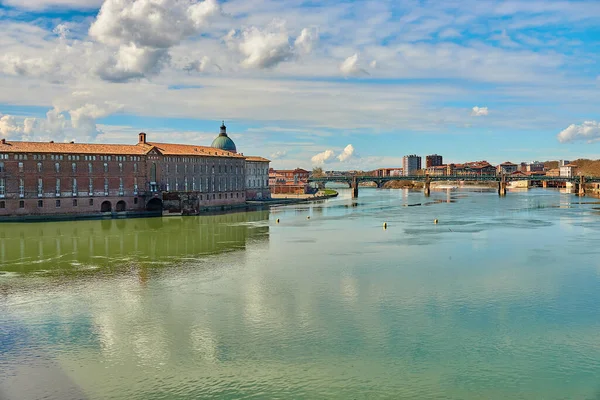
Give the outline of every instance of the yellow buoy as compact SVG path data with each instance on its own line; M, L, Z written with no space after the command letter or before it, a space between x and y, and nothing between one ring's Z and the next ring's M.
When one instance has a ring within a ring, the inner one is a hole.
M310 219L310 216L307 216L307 219Z
M276 218L276 223L279 223L280 221L279 217L277 220Z
M438 219L434 219L434 224L438 224Z
M384 222L383 225L383 229L387 229L387 222Z

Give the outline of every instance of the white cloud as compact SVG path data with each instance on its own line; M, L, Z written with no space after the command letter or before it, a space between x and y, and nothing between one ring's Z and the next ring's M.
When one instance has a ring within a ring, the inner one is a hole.
M442 30L438 35L438 37L444 39L461 37L461 33L457 30L453 28L449 28Z
M169 49L181 43L185 39L202 31L210 18L221 11L215 0L193 1L163 0L105 0L96 19L89 29L89 36L113 50L98 66L97 73L103 79L113 81L126 81L158 73L170 60Z
M331 162L334 158L335 156L333 150L328 149L320 153L315 155L311 158L311 162L316 165L319 165Z
M359 58L358 53L353 54L355 55L350 56L344 60L341 64L339 68L343 75L348 76L368 75L368 72L359 66Z
M340 162L345 162L349 160L353 157L355 150L352 144L348 144L344 149L337 157Z
M270 154L271 159L275 160L284 158L287 154L287 151L283 150L280 150Z
M472 109L471 116L478 116L476 117L482 116L486 116L490 113L489 112L487 107L482 107L474 106Z
M369 64L372 69L378 68L377 67L377 62L378 61L374 60L373 61L372 60L370 64Z
M559 142L564 143L576 141L581 140L585 140L589 143L599 141L600 139L600 123L596 121L585 121L580 125L572 124L562 131L557 135Z
M241 63L243 67L250 68L271 68L284 61L290 60L293 56L293 49L289 42L290 38L283 22L275 21L263 30L254 26L246 29L241 33L242 37L239 47L240 52L244 55L245 59Z
M314 29L304 28L301 33L296 39L294 43L294 47L300 51L307 54L313 50L313 47L318 40L318 32Z

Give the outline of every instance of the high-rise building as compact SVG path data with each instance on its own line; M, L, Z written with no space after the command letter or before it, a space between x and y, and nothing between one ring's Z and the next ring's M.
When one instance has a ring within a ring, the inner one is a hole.
M427 155L426 158L426 168L434 167L443 165L443 160L442 156L435 154L431 155Z
M403 157L403 172L404 176L414 175L417 171L421 169L421 157L413 154L414 155L407 155Z

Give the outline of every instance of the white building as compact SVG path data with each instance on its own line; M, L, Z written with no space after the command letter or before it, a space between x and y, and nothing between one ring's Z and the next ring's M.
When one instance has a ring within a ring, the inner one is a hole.
M421 157L413 154L414 155L408 155L403 157L403 172L404 176L416 175L414 174L421 169Z
M260 157L246 157L245 162L246 195L246 200L258 200L270 198L269 177L269 166L270 160Z
M573 164L567 164L559 167L560 173L560 177L573 178L576 174L577 165Z

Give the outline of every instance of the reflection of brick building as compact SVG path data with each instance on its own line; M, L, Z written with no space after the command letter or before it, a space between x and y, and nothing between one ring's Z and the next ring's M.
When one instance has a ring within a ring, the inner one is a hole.
M149 142L145 133L139 133L138 144L130 145L8 141L4 139L0 142L0 216L14 216L62 214L72 215L79 214L86 215L117 212L161 211L169 202L169 208L193 211L208 207L241 204L246 201L246 163L253 158L237 154L232 141L228 138L223 124L216 146L230 146L230 151L215 147ZM269 160L261 159L264 181Z
M402 176L403 174L403 169L401 168L380 168L376 170L375 170L368 174L372 175L370 176L383 177L387 177Z
M309 192L309 186L308 181L310 172L300 168L297 168L293 170L279 170L269 169L269 185L272 194L303 194Z

